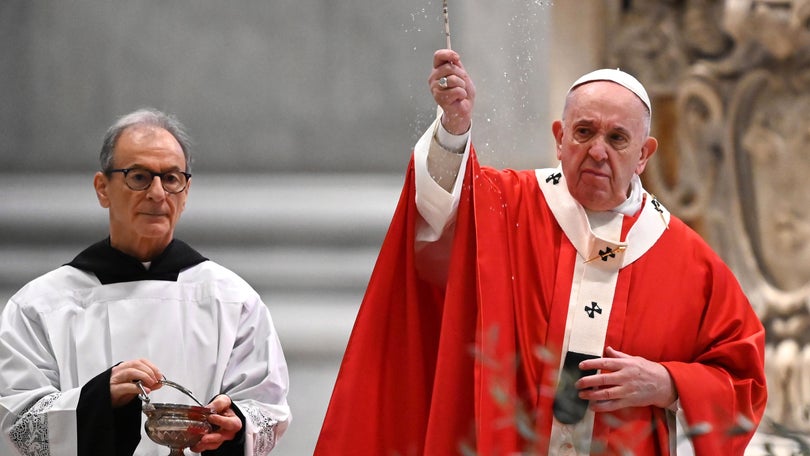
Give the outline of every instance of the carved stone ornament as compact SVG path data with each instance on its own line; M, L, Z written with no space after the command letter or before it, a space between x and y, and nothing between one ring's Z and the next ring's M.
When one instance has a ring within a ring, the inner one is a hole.
M664 142L643 176L645 183L671 211L695 227L732 268L766 328L766 368L769 398L760 433L796 443L796 448L808 448L810 429L810 206L810 52L810 0L686 0L663 2L627 1L615 30L622 47L610 51L611 65L634 69L645 86L657 88L652 93L656 118L653 134ZM648 50L651 41L636 43L657 33L671 37L660 50Z

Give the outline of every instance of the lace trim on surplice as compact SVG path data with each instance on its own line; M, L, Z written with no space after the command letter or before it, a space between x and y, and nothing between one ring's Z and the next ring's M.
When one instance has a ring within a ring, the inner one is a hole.
M22 454L28 456L50 456L50 451L48 437L47 411L50 410L54 403L62 393L56 392L42 398L36 402L19 417L11 428L9 435L10 439Z
M272 417L262 410L256 407L248 406L243 409L244 414L248 417L258 430L255 436L254 445L254 455L266 455L273 449L276 443L276 434L275 432L278 420Z

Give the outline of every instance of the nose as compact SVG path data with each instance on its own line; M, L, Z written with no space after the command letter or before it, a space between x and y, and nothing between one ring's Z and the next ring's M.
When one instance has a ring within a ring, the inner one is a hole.
M595 161L600 162L606 160L608 157L607 150L607 146L602 138L595 138L588 149L588 153Z
M163 188L161 178L158 176L153 176L153 180L151 185L147 190L147 197L153 200L159 201L165 199L166 193Z

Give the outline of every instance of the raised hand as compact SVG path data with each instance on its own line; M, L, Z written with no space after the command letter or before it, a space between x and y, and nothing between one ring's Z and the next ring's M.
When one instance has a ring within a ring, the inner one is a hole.
M444 111L441 122L447 131L454 134L462 134L470 129L475 95L475 86L460 60L460 56L454 51L447 49L435 51L433 61L433 68L428 79L428 83L435 101Z

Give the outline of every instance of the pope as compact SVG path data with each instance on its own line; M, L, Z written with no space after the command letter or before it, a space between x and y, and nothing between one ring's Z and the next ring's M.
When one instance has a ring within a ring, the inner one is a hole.
M428 84L441 113L416 144L400 200L364 297L337 379L315 454L534 455L670 455L681 444L691 445L697 455L742 455L762 416L767 396L763 365L764 329L731 271L698 234L673 215L643 187L639 176L659 146L650 133L652 105L644 86L628 72L605 68L583 75L568 89L561 118L551 124L559 164L556 168L525 170L497 169L479 164L471 139L475 86L456 52L446 49L435 52Z

